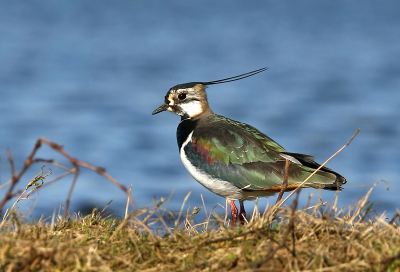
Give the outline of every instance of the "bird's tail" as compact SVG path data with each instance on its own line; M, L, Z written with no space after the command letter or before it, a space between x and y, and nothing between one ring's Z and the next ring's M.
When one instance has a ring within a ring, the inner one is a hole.
M347 182L345 178L336 172L327 167L324 166L317 172L315 176L310 179L306 184L307 186L317 188L323 188L321 189L340 191L342 190L341 186ZM309 169L311 173L317 169L321 165L314 161L314 157L307 155L295 153L286 153L285 151L284 155L285 154L293 158L303 166ZM319 176L321 177L323 176L325 181L321 184L319 181ZM333 183L327 182L326 177L331 177L328 179L333 181L331 182Z

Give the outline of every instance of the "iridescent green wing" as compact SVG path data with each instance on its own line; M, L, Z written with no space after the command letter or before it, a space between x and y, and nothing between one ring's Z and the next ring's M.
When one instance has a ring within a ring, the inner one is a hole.
M192 136L193 142L201 151L206 151L205 158L209 161L216 159L225 164L231 163L236 164L240 164L260 161L263 162L274 162L280 159L279 152L286 152L286 150L270 138L255 128L246 124L242 123L217 115L212 115L200 124L195 130Z
M283 182L285 159L282 154L288 156L286 150L270 138L253 127L218 115L212 115L207 119L203 120L195 130L192 136L192 143L186 146L185 151L189 159L193 164L214 177L222 179L230 182L239 188L246 188L246 190L261 190L274 189L279 190ZM291 163L289 169L289 178L288 183L294 185L300 183L311 174L314 170L311 163L307 166L298 161L298 163ZM323 171L319 171L307 184L307 186L319 188L324 188L325 186L334 182L336 178L335 174ZM305 158L318 165L310 159L311 156L296 154L301 158Z

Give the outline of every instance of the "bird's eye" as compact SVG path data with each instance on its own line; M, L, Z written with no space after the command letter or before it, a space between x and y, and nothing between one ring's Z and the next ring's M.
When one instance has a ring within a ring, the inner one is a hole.
M178 95L178 99L183 100L186 98L186 94L185 93L181 93Z

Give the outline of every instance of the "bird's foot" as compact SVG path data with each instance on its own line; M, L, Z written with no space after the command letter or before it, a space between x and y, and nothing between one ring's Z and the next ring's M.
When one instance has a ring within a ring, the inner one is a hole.
M231 211L231 215L232 221L231 227L234 228L236 224L238 216L238 210L236 206L234 201L232 200L230 201L229 202L230 207ZM240 217L239 220L241 221Z
M240 204L240 211L239 220L241 225L245 225L243 224L247 221L246 218L246 214L243 202L243 200L239 200Z

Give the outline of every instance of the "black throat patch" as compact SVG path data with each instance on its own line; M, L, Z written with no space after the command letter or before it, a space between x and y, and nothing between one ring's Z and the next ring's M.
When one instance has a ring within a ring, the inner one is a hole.
M177 140L179 151L180 151L183 144L187 139L190 133L196 128L198 123L198 119L196 120L190 119L186 119L181 121L177 129Z

